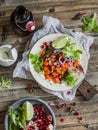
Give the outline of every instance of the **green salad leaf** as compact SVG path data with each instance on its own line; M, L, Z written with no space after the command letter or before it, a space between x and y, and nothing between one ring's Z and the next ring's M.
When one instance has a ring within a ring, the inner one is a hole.
M83 27L83 31L91 31L98 32L97 18L97 17L96 13L94 13L92 18L87 18L87 17L83 19L84 26Z
M43 64L43 59L40 54L41 53L34 54L30 53L29 56L30 59L32 64L34 65L35 70L39 73L40 73L42 72L41 68L42 70Z
M11 105L8 110L8 114L10 118L9 123L8 127L9 125L9 129L7 130L20 130L18 129L23 128L25 130L26 130L26 125L25 118L23 114L24 110L24 107L20 107L17 109L15 111Z
M74 58L75 59L80 59L80 54L82 54L82 50L77 49L76 51L75 46L75 44L73 43L67 42L66 46L64 47L62 51L65 55L65 56L69 58L70 56Z
M4 88L10 88L11 86L11 82L13 82L9 79L7 79L5 75L1 75L3 76L0 76L0 86Z
M72 72L69 72L67 76L65 78L64 76L64 81L69 85L74 87L76 83L76 81L75 77Z

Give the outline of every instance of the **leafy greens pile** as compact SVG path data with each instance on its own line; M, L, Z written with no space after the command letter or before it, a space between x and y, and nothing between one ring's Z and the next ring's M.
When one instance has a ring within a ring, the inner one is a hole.
M14 110L12 106L10 106L8 112L9 117L10 117L9 123L8 127L9 126L8 130L20 130L18 129L23 128L25 130L26 130L26 125L25 118L23 113L24 111L24 107L20 107L16 110Z
M34 64L34 67L37 72L40 73L43 71L41 70L43 66L43 59L40 54L41 53L35 54L35 55L30 53L29 58L31 59L31 63Z
M83 19L84 26L83 27L83 31L91 31L98 32L97 18L97 17L96 13L94 13L92 18L87 18L87 17Z
M10 88L11 86L11 80L6 78L3 74L0 78L0 86L4 88Z

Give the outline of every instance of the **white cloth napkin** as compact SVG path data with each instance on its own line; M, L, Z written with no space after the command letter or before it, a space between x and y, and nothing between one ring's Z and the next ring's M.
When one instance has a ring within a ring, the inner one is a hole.
M33 79L33 78L30 72L29 67L28 55L33 45L40 39L46 35L56 33L61 33L69 35L75 38L83 47L87 55L89 61L90 56L89 51L89 47L92 45L94 38L90 36L85 36L83 33L79 32L73 32L72 30L66 29L63 25L58 19L46 16L43 16L43 26L44 24L43 28L42 28L36 32L34 34L31 40L31 43L30 43L28 51L27 51L23 53L23 57L22 61L19 62L16 67L13 73L13 78L18 77L26 79ZM58 92L59 91L52 91L45 89L42 87L41 88L45 90L47 92L53 94L66 101L72 101L74 99L76 92L77 89L79 85L73 88L68 89L70 90Z

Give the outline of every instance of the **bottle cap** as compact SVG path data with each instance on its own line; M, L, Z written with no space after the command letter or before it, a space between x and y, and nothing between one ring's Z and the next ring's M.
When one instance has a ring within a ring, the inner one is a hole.
M26 25L27 30L30 32L32 32L35 28L35 23L33 21L29 21Z

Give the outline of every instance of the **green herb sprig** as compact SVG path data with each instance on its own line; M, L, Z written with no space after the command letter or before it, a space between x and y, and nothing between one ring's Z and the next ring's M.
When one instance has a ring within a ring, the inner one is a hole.
M10 119L9 121L8 128L9 126L8 130L20 130L18 129L23 128L25 130L26 130L26 124L24 114L23 116L24 107L20 107L17 109L15 111L11 105L8 110L8 114Z
M10 88L11 86L12 81L11 80L6 78L5 75L2 75L0 78L0 87L5 88Z
M97 16L95 12L91 18L87 18L87 17L83 19L83 24L84 22L83 29L82 27L83 31L87 32L85 31L91 31L98 32L97 18Z

